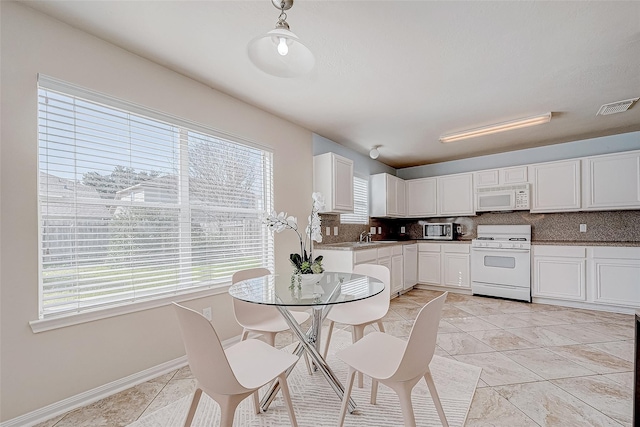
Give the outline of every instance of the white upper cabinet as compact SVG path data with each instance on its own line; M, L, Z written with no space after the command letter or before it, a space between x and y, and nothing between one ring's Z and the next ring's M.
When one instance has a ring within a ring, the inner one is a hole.
M585 210L640 209L640 150L626 153L590 157L583 159L583 178L584 188L583 197Z
M405 181L395 176L383 173L370 176L371 192L370 216L375 217L402 217L406 216L406 196Z
M437 178L423 178L405 181L406 186L407 210L407 216L412 217L428 217L437 215L436 193L437 189Z
M529 167L529 174L532 184L532 199L531 212L544 212L577 211L581 209L580 160L575 160L555 162L533 165Z
M437 204L438 216L452 216L475 215L473 192L473 173L464 173L462 174L450 175L437 177Z
M503 168L499 170L500 176L500 184L510 185L511 184L520 184L528 182L528 170L527 166L519 166L515 167Z
M325 200L325 209L322 213L352 213L354 209L353 186L353 161L333 153L325 153L325 154L314 156L314 178L313 183L314 191L322 193Z
M505 185L519 184L528 182L527 166L519 166L515 167L478 171L474 173L474 183L475 187L481 187Z

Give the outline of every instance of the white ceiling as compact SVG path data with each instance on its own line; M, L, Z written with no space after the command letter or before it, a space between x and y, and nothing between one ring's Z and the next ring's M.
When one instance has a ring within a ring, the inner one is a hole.
M22 3L121 47L302 126L318 134L365 154L373 145L381 145L379 160L395 167L405 167L640 130L640 104L624 113L595 117L602 104L640 96L640 1L613 2L447 1L327 1L297 0L287 16L291 29L316 54L316 66L310 75L296 79L281 79L264 74L251 64L245 51L248 41L274 27L279 13L268 0L252 1L69 1L47 0ZM447 144L438 142L442 134L552 111L554 119L548 124Z

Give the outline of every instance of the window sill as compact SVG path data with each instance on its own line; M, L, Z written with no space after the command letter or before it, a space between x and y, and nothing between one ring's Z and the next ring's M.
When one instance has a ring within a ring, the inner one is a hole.
M153 299L128 303L116 306L78 313L55 317L30 321L29 324L31 326L33 333L38 333L80 324L108 318L164 306L168 305L173 302L182 302L210 296L224 294L228 292L230 284L184 293Z

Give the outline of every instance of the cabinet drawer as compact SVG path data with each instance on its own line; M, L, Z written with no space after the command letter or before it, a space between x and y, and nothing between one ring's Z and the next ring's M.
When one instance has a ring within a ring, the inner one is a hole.
M458 253L469 254L470 252L470 245L468 244L442 244L442 248L444 253Z
M392 248L388 247L384 247L386 248L381 248L377 249L377 257L379 258L383 258L390 257L392 253Z
M428 243L420 243L419 242L418 247L419 252L440 252L441 245L440 244Z
M580 246L549 246L539 245L539 246L533 245L533 256L546 256L572 258L586 258L586 247Z
M391 247L392 253L393 256L399 255L403 255L403 246L401 245L395 245Z
M367 249L365 250L361 250L355 251L354 260L355 264L367 263L371 262L375 263L377 259L377 255L378 249Z
M589 258L619 259L631 259L640 260L640 247L592 247L588 248Z

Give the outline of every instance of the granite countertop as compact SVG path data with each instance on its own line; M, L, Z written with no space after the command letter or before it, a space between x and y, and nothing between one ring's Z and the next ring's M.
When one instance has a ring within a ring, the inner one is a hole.
M640 247L640 241L628 241L624 242L618 241L611 241L607 242L599 241L540 241L534 240L531 245L546 245L569 246L598 246L621 247Z
M355 242L345 242L313 245L315 250L342 250L346 251L370 249L401 245L408 245L418 243L425 243L470 244L471 240L438 241L420 239L416 240L388 241Z
M370 249L399 245L406 245L418 243L459 244L470 244L472 240L456 240L452 241L416 239L418 240L388 241L356 242L344 242L314 245L314 249L323 250L339 250L348 251ZM613 241L609 242L595 241L532 241L531 245L546 245L569 246L597 246L620 247L640 247L640 241L624 242Z

